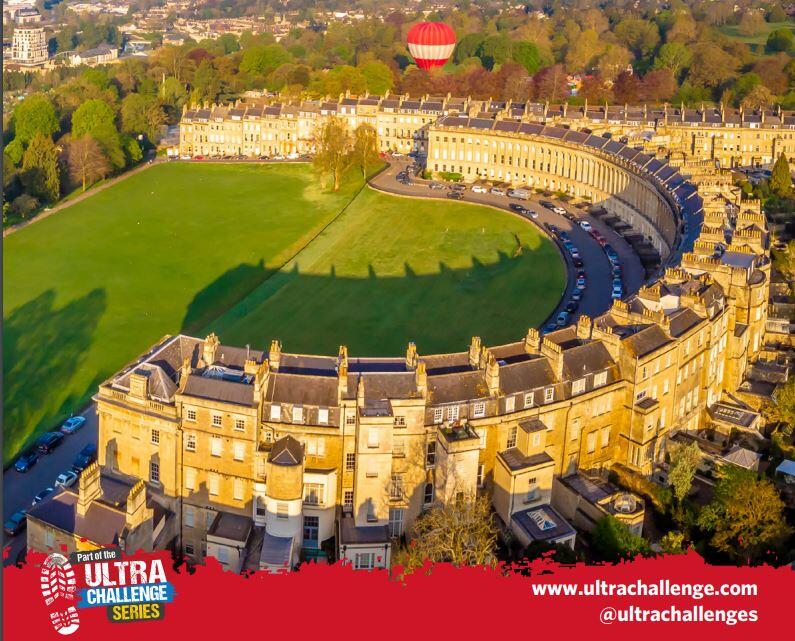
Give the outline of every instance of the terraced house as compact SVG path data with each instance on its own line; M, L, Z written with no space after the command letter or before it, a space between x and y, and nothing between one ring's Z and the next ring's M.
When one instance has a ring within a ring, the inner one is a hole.
M444 116L511 120L557 126L626 139L646 153L664 156L679 163L690 159L709 160L721 168L767 164L776 160L782 152L791 160L795 154L795 112L785 112L779 109L751 110L704 106L698 109L681 106L568 106L493 100L474 100L467 97L387 95L381 96L341 96L321 100L283 101L279 98L243 101L228 105L195 105L184 109L180 127L180 155L239 156L251 157L311 153L315 128L324 117L336 116L344 119L352 129L364 122L376 127L381 151L427 154L428 148L428 130Z
M376 122L382 149L421 150L430 169L536 186L570 195L619 228L648 268L644 285L596 317L581 316L573 325L542 335L535 327L507 345L487 346L476 336L456 354L420 355L413 344L394 358L370 358L339 347L336 355L292 354L276 338L261 350L224 345L218 337L168 336L102 384L95 398L99 415L99 464L107 477L146 482L148 504L174 516L175 549L197 562L210 555L230 569L291 569L301 560L333 554L360 569L389 566L393 544L425 509L479 493L487 493L504 530L522 542L545 541L573 545L577 529L589 529L602 514L614 514L637 533L642 529L644 501L605 482L605 472L618 464L649 477L660 472L669 440L679 434L756 429L759 403L771 390L756 374L764 371L776 340L767 324L770 287L769 232L758 201L746 201L703 147L690 146L690 157L677 159L562 124L576 115L564 108L555 115L549 107L463 100L341 97L340 101L295 105L211 107L185 112L181 129L182 153L263 155L311 150L312 123L331 112L357 122ZM604 125L633 131L626 108L615 118L609 109ZM591 109L577 117L584 125Z

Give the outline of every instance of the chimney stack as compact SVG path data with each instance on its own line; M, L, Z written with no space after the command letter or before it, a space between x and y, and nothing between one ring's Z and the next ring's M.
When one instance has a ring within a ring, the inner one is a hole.
M84 469L79 478L78 487L77 516L85 516L92 502L100 498L102 494L100 479L100 467L96 461Z

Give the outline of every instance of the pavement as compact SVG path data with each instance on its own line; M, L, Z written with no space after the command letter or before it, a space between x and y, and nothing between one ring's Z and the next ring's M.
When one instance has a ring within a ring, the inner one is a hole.
M543 225L548 224L568 233L571 240L579 250L586 276L586 289L576 314L572 318L572 323L581 313L594 317L606 312L612 306L612 271L604 250L594 238L577 224L541 205L540 200L552 202L562 207L578 219L587 221L606 238L608 242L618 253L622 268L625 296L637 292L645 281L645 271L637 255L626 241L611 228L592 216L566 202L559 201L554 198L532 194L529 200L519 200L487 193L474 193L468 187L462 201L491 206L505 210L514 215L521 215L509 209L510 203L518 203L538 213L537 219L521 216L533 224L559 247L563 259L566 263L568 276L566 287L560 302L548 318L548 322L553 321L569 300L577 277L577 271L568 253ZM406 185L397 181L395 176L413 163L412 159L405 158L391 161L389 166L371 179L370 185L378 190L402 196L447 199L448 189L432 190L427 186L431 182L412 175L412 185Z
M50 455L41 455L35 465L28 471L24 473L17 472L12 465L3 473L3 522L16 511L30 508L33 497L45 488L54 486L55 480L60 473L69 470L78 453L89 443L97 443L98 435L98 422L95 403L93 403L81 414L88 420L76 434L66 435L60 445ZM3 548L10 547L6 556L6 563L15 563L25 550L26 532L24 528L19 535L10 538L3 534Z

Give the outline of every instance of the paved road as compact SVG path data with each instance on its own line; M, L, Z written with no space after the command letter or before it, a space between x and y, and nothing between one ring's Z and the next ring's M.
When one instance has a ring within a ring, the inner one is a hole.
M55 479L62 472L70 469L75 457L85 445L91 442L96 443L98 436L98 424L95 406L93 402L82 415L86 417L87 421L83 428L75 434L67 435L59 446L49 455L41 456L36 464L27 472L23 474L17 472L12 466L3 473L3 521L18 510L29 508L33 497L44 488L54 486ZM13 564L25 546L25 530L20 535L9 539L3 534L3 546L11 545L7 561Z
M579 250L586 275L586 290L574 318L583 313L593 317L604 313L612 304L612 275L609 262L600 244L578 225L540 205L540 199L551 201L555 199L532 195L529 201L521 201L488 193L480 194L467 190L464 194L464 201L493 206L510 211L508 207L511 202L517 202L539 214L537 219L526 218L537 225L544 234L550 236L543 224L553 225L569 234L571 240ZM622 266L625 294L636 292L644 282L645 272L638 257L627 242L611 228L598 219L567 203L554 201L558 204L581 220L586 220L605 237L619 255ZM417 197L446 199L448 190L429 190L428 182L412 176L413 185L405 185L396 181L396 176L412 162L407 159L394 162L371 180L371 185L378 189L399 195ZM568 271L568 283L560 304L549 317L552 321L566 304L573 289L577 272L568 253L561 247ZM554 237L552 242L559 243Z

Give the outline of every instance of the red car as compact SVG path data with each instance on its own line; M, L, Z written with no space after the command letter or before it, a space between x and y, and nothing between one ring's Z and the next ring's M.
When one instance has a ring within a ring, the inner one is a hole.
M202 155L196 155L198 156L194 156L194 160L203 160L204 158L204 156Z

